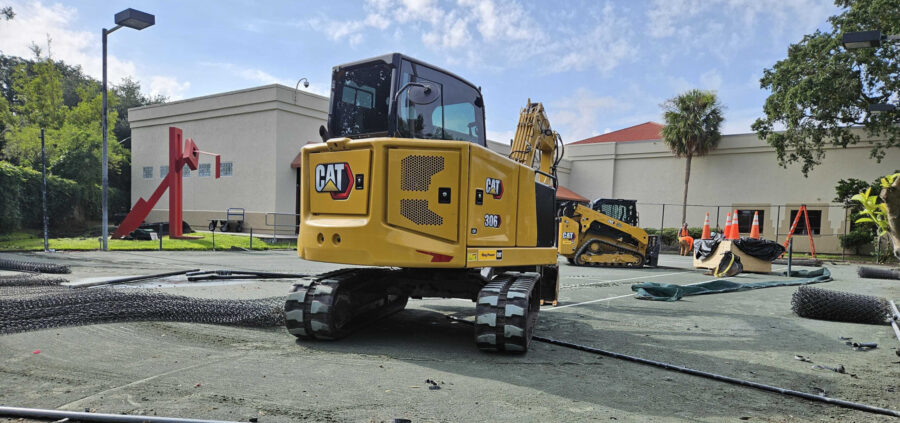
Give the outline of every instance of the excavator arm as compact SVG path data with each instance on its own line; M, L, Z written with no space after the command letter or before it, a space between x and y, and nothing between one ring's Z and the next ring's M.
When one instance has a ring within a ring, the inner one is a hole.
M509 157L513 160L535 169L540 175L539 180L543 183L557 187L556 168L563 155L563 145L560 135L551 128L542 103L532 103L529 99L526 107L520 111L520 117Z

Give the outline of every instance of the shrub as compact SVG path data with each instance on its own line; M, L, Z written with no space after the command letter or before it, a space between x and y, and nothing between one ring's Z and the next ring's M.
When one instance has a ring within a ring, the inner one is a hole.
M41 173L31 169L15 166L7 162L0 161L0 222L0 233L7 233L22 228L42 228L42 180ZM47 180L47 211L51 227L82 223L86 219L96 218L100 212L100 194L99 187L83 187L70 180L48 175Z

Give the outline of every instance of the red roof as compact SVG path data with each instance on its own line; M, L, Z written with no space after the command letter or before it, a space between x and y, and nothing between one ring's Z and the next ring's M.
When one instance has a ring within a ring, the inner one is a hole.
M664 125L652 121L630 127L589 138L571 143L569 144L586 144L608 142L627 142L632 141L655 140L661 139L661 131Z
M572 191L561 185L559 185L556 192L556 199L559 200L568 201L589 202L589 200Z

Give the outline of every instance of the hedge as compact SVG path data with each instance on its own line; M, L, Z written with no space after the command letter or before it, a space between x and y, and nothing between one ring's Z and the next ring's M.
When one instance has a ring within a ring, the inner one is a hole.
M42 180L41 173L32 169L15 166L8 162L0 161L0 233L6 233L25 228L42 228ZM99 186L87 187L78 185L75 181L48 175L47 180L47 211L51 227L57 228L64 225L81 224L88 220L95 220L100 218L101 191ZM111 200L122 196L120 192L111 193Z
M663 230L660 239L663 245L671 246L676 244L680 228L663 228ZM689 227L688 229L689 235L695 239L700 239L702 235L702 228L696 227ZM659 234L659 228L643 228L650 235L655 235Z

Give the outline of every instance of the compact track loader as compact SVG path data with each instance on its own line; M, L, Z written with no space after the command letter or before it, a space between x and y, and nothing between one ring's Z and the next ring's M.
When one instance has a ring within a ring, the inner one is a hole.
M484 124L484 102L479 88L453 74L404 55L394 53L334 67L327 128L319 128L324 143L305 145L301 154L299 256L303 259L359 266L319 275L294 285L284 305L287 331L301 339L337 340L372 321L404 309L408 298L437 297L470 299L476 302L475 340L479 349L522 353L528 349L541 302L556 302L558 286L555 213L556 167L561 157L559 134L551 129L542 105L529 102L521 112L511 154L507 157L487 149Z
M593 202L591 207L570 204L563 208L560 218L558 248L559 254L567 258L570 264L598 266L615 266L640 267L644 265L657 266L659 251L659 241L657 235L650 235L638 226L638 217L635 200L609 199L598 199Z

